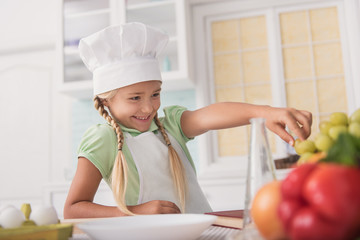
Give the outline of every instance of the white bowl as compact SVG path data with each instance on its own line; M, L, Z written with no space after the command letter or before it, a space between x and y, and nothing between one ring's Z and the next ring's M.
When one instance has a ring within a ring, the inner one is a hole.
M134 239L138 240L142 239L151 240L190 240L198 238L210 225L214 223L217 217L216 216L201 214L159 214L155 215L143 215L120 217L110 218L91 221L78 224L77 227L89 235L90 238L97 240L114 240L123 239L130 240Z

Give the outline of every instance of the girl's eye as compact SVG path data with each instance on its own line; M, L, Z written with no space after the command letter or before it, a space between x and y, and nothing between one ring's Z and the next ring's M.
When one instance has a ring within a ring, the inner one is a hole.
M160 93L155 93L154 92L153 97L157 97L160 96Z
M139 100L140 98L141 97L138 96L130 98L130 100Z

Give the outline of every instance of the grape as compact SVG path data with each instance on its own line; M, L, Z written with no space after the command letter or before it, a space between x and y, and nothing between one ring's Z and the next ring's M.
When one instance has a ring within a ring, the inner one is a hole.
M334 125L328 121L322 121L322 123L321 121L319 125L320 131L321 133L328 134L329 129Z
M304 153L300 156L300 157L297 162L297 165L299 165L307 162L309 158L313 156L315 154L310 152L306 152Z
M358 109L351 115L349 119L350 121L350 123L355 122L356 122L360 123L360 108Z
M349 126L348 130L350 134L351 134L357 137L360 137L360 122L352 122Z
M316 137L315 141L315 145L318 150L327 152L329 148L333 145L334 142L331 137L325 134L321 134L321 133Z
M297 154L301 155L306 152L310 152L311 153L315 152L316 149L315 144L313 141L309 140L305 140L303 141L295 141L295 150Z
M330 122L334 125L347 125L348 123L348 117L345 113L341 112L335 112L330 115Z
M334 140L336 140L338 138L339 134L343 132L347 132L347 127L343 125L336 125L338 126L334 126L329 129L329 136Z

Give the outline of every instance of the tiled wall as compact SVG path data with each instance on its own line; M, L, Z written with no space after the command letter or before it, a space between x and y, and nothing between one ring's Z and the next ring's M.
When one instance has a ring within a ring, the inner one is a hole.
M102 118L94 107L92 100L78 100L74 102L72 108L72 128L73 162L73 168L76 169L77 159L77 148L86 129L95 124L100 123L105 123L105 120ZM159 112L160 117L164 115L162 109L167 106L174 105L178 105L183 106L191 110L196 110L196 98L194 90L183 90L181 91L173 91L169 92L163 91L161 94L161 106ZM197 142L196 138L188 143L188 147L192 156L196 166L198 165L198 155Z

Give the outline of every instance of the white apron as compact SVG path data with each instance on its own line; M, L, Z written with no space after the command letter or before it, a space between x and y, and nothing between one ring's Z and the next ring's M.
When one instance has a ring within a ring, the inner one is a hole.
M139 177L140 185L138 204L141 204L153 200L165 200L175 203L179 208L180 205L173 182L170 170L170 166L168 154L168 148L159 130L157 135L152 132L146 132L134 137L125 131L125 141L129 149L137 168ZM200 213L211 212L212 210L201 189L198 183L195 172L182 148L175 138L168 134L171 143L181 159L185 170L185 175L187 182L187 187L185 209L185 213Z

